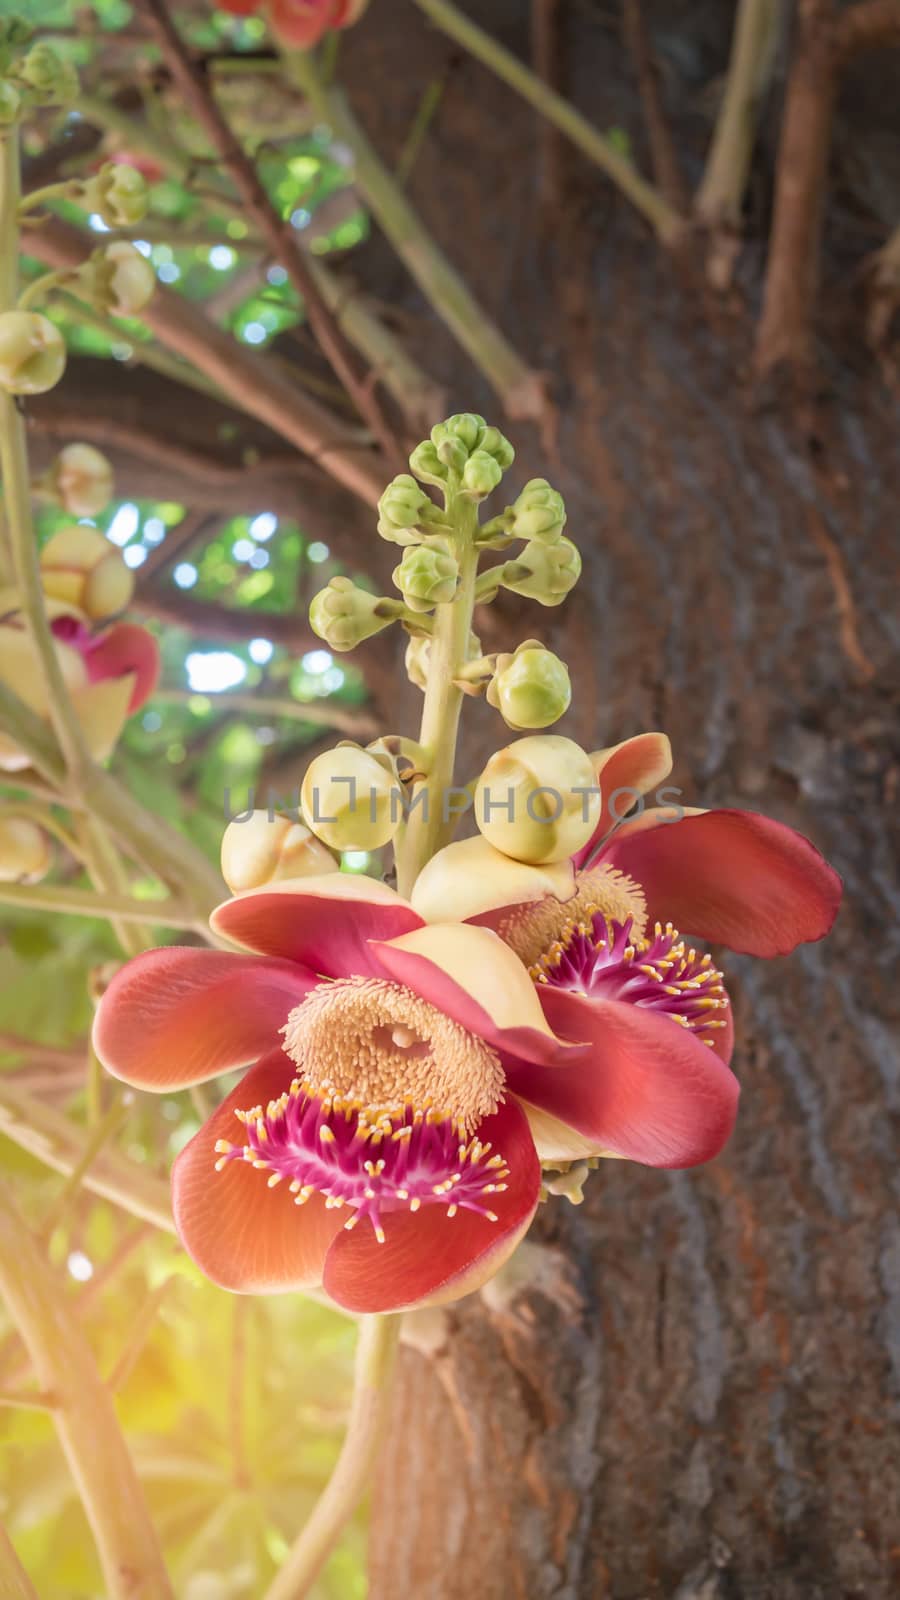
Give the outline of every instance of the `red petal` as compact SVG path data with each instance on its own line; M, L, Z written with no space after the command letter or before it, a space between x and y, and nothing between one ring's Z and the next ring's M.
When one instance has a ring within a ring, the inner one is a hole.
M507 1078L512 1092L583 1134L598 1152L610 1152L654 1167L689 1167L711 1159L723 1148L733 1129L739 1093L738 1083L716 1051L703 1044L690 1030L647 1008L618 1001L594 1000L543 984L539 994L553 1028L593 1044L592 1053L578 1062L547 1068L527 1064L511 1066Z
M386 885L361 875L327 874L321 877L288 880L238 895L217 908L210 919L214 931L226 939L260 953L296 961L322 975L335 977L366 976L379 971L368 941L391 939L424 925L422 919L409 904Z
M107 629L85 650L85 662L91 682L133 673L135 677L135 685L129 705L129 714L139 709L154 692L159 678L160 668L159 648L154 635L147 629L137 624L119 623Z
M240 1159L227 1162L220 1172L215 1171L217 1139L241 1142L242 1127L233 1113L280 1096L290 1085L293 1068L287 1057L277 1050L253 1067L180 1154L173 1170L173 1207L177 1231L185 1248L206 1276L222 1287L239 1292L261 1293L308 1288L320 1284L325 1251L343 1221L341 1212L326 1209L324 1198L314 1193L303 1206L296 1206L285 1182L269 1189L266 1174Z
M768 957L789 953L797 944L825 937L835 920L842 893L841 880L807 838L792 829L756 813L723 808L655 825L651 813L623 825L604 849L601 860L628 873L644 887L650 923L672 921L681 932L749 954Z
M662 782L672 770L671 746L666 735L655 731L637 735L605 750L592 753L591 759L602 794L601 814L593 836L573 858L576 869L588 861L602 839L622 816L628 812L637 799ZM628 797L617 793L622 790L630 791Z
M487 1197L499 1219L495 1222L473 1212L461 1210L451 1219L443 1205L424 1206L419 1212L395 1211L384 1219L386 1240L380 1245L364 1219L351 1232L341 1231L327 1254L323 1284L332 1299L350 1311L361 1313L395 1311L427 1302L442 1303L463 1297L493 1275L508 1257L529 1226L537 1205L540 1185L540 1166L522 1108L510 1100L480 1125L477 1135L503 1156L510 1170L507 1191Z
M103 1065L115 1076L138 1087L159 1091L183 1088L250 1063L279 1044L279 1029L317 980L292 963L202 949L166 947L136 957L116 975L99 1005L94 1027L94 1046Z

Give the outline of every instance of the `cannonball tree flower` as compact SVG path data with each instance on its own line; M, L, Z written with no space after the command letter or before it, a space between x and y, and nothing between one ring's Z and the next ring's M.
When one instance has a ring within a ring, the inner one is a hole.
M369 0L218 0L219 8L234 15L245 16L259 13L266 17L274 33L284 44L302 49L310 48L319 42L326 32L348 28L359 19Z
M234 1291L255 1292L322 1287L334 1301L355 1312L379 1312L456 1299L484 1282L504 1263L531 1223L540 1193L540 1153L530 1122L533 1102L550 1106L559 1122L602 1099L606 1106L605 1135L618 1152L655 1165L685 1167L718 1152L733 1126L738 1088L722 1057L656 1017L650 1025L671 1032L670 1051L659 1063L625 1021L603 1052L559 1036L547 1022L528 971L491 929L448 923L427 924L410 904L381 882L351 874L269 884L234 897L213 913L212 931L249 952L168 948L142 954L115 976L98 1009L93 1040L100 1059L116 1077L141 1088L170 1093L241 1067L245 1074L177 1159L173 1177L174 1218L184 1245L208 1278Z
M88 616L72 604L46 597L45 606L59 663L90 753L99 761L110 755L129 716L139 709L153 692L159 676L159 650L153 634L139 625L120 622L96 630ZM44 678L15 593L0 593L0 680L11 688L29 709L49 723L50 710ZM15 772L29 767L29 757L7 733L0 735L0 770Z
M836 916L842 892L840 879L808 840L788 827L751 811L650 808L619 824L614 817L664 781L671 769L671 751L665 735L650 732L593 755L593 766L601 796L600 821L573 857L534 866L500 853L482 835L447 845L422 870L410 899L425 918L454 917L496 930L531 970L548 1023L564 1036L592 1040L598 1053L613 1056L626 1029L642 1038L646 1051L659 1050L661 1070L673 1047L672 1022L678 1023L680 1048L696 1044L729 1060L733 1028L722 976L709 957L686 944L689 936L757 956L774 957L826 936ZM544 1150L563 1158L618 1149L604 1122L605 1107L589 1105L576 1070L567 1065L555 1080L556 1104L552 1107L536 1078L518 1080L521 1093L548 1114L540 1129ZM567 1116L556 1122L564 1079L568 1079Z

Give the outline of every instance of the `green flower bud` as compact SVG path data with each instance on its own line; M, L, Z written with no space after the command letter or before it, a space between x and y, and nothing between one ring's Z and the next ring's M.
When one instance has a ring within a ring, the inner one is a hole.
M526 484L511 509L513 518L511 530L517 538L551 544L559 539L566 522L565 506L561 495L544 479L535 479Z
M31 820L23 817L0 817L0 882L34 884L40 882L49 869L52 859L52 848L50 839L43 829Z
M576 546L569 539L562 537L554 544L548 545L535 541L528 544L517 559L506 563L502 570L501 585L514 592L536 600L545 607L560 604L578 581L582 567L581 558Z
M243 820L234 820L226 828L221 847L221 872L233 894L270 883L310 876L317 876L337 871L338 865L333 855L305 825L280 815L271 815L265 810L256 810Z
M535 729L547 727L561 717L570 705L572 693L568 669L560 658L534 641L527 641L512 654L498 656L494 675L487 689L487 701L498 709L508 725L515 729Z
M463 486L469 497L480 502L497 487L502 477L502 468L493 456L482 450L477 450L468 458L463 471Z
M434 444L430 439L418 445L410 455L409 462L412 471L420 481L442 488L447 483L448 469L441 460Z
M66 347L61 333L51 321L40 313L25 311L8 311L0 315L0 386L14 394L39 394L51 389L61 378L66 362Z
M429 514L434 515L436 508L411 475L403 474L395 477L385 490L378 504L379 514L378 531L383 538L401 545L416 544L420 537L416 530L419 523L429 520Z
M450 439L457 440L468 454L479 447L486 425L483 417L472 413L454 414L431 429L432 440L440 452L442 443Z
M148 207L148 185L142 174L135 168L124 163L106 162L94 177L85 184L81 199L84 205L99 214L107 225L114 228L126 228L137 224L145 217Z
M493 427L485 427L478 449L495 458L494 459L504 473L512 464L515 458L515 451L512 445L499 430Z
M373 850L381 847L391 839L401 819L400 790L392 771L369 752L352 745L342 745L315 758L308 767L301 789L301 804L306 824L319 839L335 850Z
M16 122L21 108L21 96L13 84L3 78L0 82L0 125L9 126Z
M0 19L0 52L12 52L19 49L30 41L34 31L32 27L24 18L16 15Z
M406 670L410 681L424 693L427 687L432 640L430 635L418 635L411 638L407 647L405 657ZM481 643L475 634L470 632L467 651L467 660L474 660L482 656Z
M556 862L571 856L590 838L600 817L601 797L589 755L571 740L557 735L535 735L517 741L492 756L477 783L474 804L477 827L492 846L514 859L534 864Z
M79 82L77 73L71 62L45 43L40 42L32 46L18 65L18 76L31 92L32 96L42 105L69 105L78 98Z
M393 580L409 607L415 611L425 611L437 604L452 601L455 595L459 573L458 562L443 540L434 540L427 544L407 549L400 564L393 570Z
M374 596L345 577L335 577L312 600L309 611L310 622L314 632L334 650L341 652L353 649L361 642L386 628L394 619L397 603Z

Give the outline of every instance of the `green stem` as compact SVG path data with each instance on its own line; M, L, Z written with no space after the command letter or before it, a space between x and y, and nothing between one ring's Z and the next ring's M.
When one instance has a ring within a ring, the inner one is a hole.
M123 921L131 923L202 932L206 929L205 917L191 908L169 900L140 900L135 897L53 884L28 885L0 882L0 903L29 910ZM141 948L147 948L154 940L141 941Z
M769 84L774 66L782 8L781 0L739 0L724 91L702 180L695 201L695 213L710 227L738 228L762 99Z
M21 217L50 201L72 199L82 191L82 182L76 178L43 186L28 193L20 198L18 210Z
M360 1320L353 1395L347 1432L336 1467L313 1513L266 1594L265 1600L305 1600L363 1493L379 1447L388 1427L388 1402L402 1317L371 1315Z
M4 1192L0 1194L0 1286L9 1311L29 1351L38 1385L60 1400L54 1422L95 1538L109 1600L175 1600L136 1472L119 1427L112 1396L99 1375L89 1343L74 1316L68 1297Z
M419 741L425 753L428 776L413 788L408 819L395 845L399 892L408 897L421 869L451 835L453 818L446 811L447 798L453 782L457 736L463 693L454 681L467 660L475 596L478 553L475 537L478 525L477 510L472 503L459 495L447 505L456 517L456 551L460 569L459 587L452 602L438 606L430 648L428 677Z
M18 1558L15 1550L5 1530L0 1525L0 1594L4 1595L4 1600L38 1600L38 1596Z
M674 245L684 236L684 221L658 190L641 176L628 158L621 153L612 142L513 54L447 0L414 0L420 10L445 33L518 93L600 167L650 224L664 245Z
M42 274L32 281L18 297L18 310L29 310L45 298L52 289L62 287L71 282L73 274L67 268Z
M88 1171L106 1144L120 1130L130 1111L129 1103L119 1095L100 1120L91 1129L78 1161L50 1205L41 1222L41 1235L48 1240L68 1209L70 1202L81 1186Z
M340 92L325 85L310 52L293 52L287 59L291 76L311 102L318 116L330 126L336 138L351 149L357 181L381 228L432 305L474 363L491 384L511 418L539 418L546 408L543 381L523 360L475 300L462 276L450 265L424 227L399 184L386 169Z

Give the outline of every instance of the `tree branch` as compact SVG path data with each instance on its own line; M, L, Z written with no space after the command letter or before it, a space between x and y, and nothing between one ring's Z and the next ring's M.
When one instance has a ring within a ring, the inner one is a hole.
M658 70L643 11L642 0L623 0L623 28L626 45L634 65L649 143L654 179L659 189L675 212L684 216L688 209L688 192L663 104Z
M838 64L842 67L857 54L873 48L900 46L900 0L860 0L855 4L842 11L836 20L834 42Z

